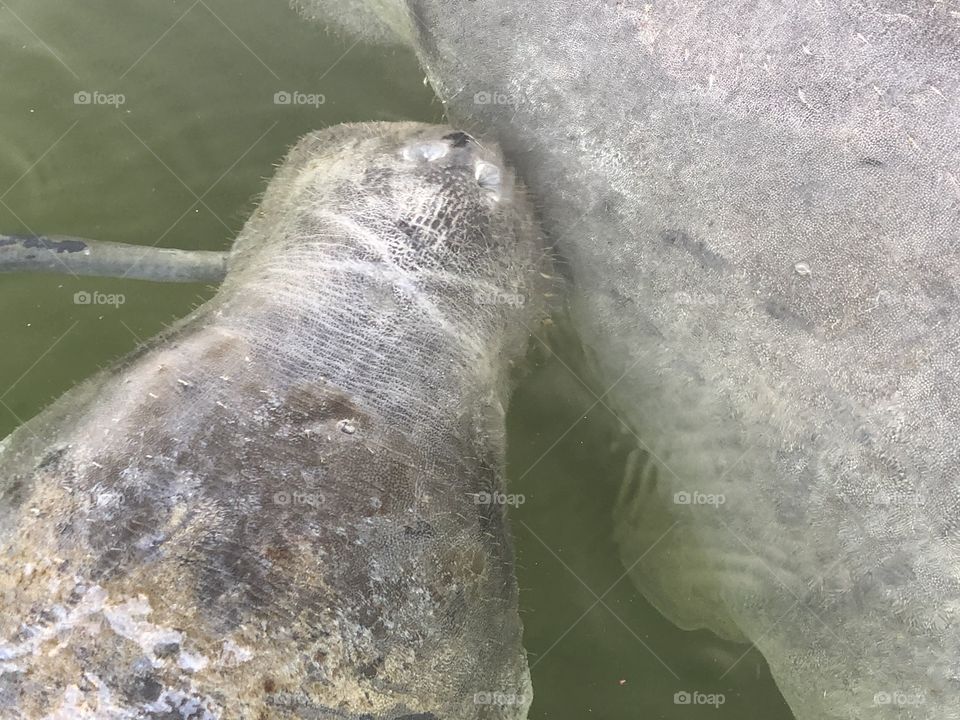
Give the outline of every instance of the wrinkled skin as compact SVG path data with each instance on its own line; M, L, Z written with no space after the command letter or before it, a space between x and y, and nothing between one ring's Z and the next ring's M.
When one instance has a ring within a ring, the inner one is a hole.
M342 126L308 135L291 152L232 250L226 280L214 298L164 336L67 395L0 445L0 718L116 718L472 720L521 718L532 699L517 607L512 548L502 503L480 501L503 489L504 423L508 370L541 312L536 302L544 251L530 211L495 147L442 127L406 123ZM524 294L531 302L497 303L497 293Z
M616 529L628 566L659 539L631 576L664 613L685 628L703 627L759 646L797 718L952 720L960 717L960 311L956 285L960 275L960 7L955 2L868 0L686 2L397 0L408 11L391 40L411 43L453 120L497 136L543 208L547 228L573 271L573 319L618 412L634 427L655 466L624 487ZM335 3L313 0L312 14L336 17Z

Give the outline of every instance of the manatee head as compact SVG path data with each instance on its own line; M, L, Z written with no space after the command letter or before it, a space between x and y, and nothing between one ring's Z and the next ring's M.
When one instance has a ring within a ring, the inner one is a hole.
M524 353L530 332L542 314L549 257L526 191L504 160L496 143L446 126L404 122L342 125L308 134L292 148L265 192L264 198L235 243L221 296L238 308L235 313L258 340L273 347L297 347L298 372L323 375L361 402L365 396L378 403L397 394L389 386L399 373L415 373L408 361L417 356L419 366L445 367L443 376L429 376L429 367L405 385L413 388L394 407L398 427L417 417L402 417L412 407L468 404L463 390L493 385L505 404L504 367ZM343 355L344 342L333 342L333 328L351 333L352 353L370 353L365 366L383 365L380 376L342 374L340 368L356 365L356 358ZM384 352L400 351L400 357L384 361ZM357 325L378 327L376 334Z
M292 149L267 190L259 211L234 245L234 269L250 254L276 253L284 245L302 268L311 246L320 252L313 257L328 265L332 256L329 236L349 234L353 260L382 264L392 269L416 274L451 273L481 281L510 285L529 273L529 266L542 257L538 232L524 192L493 141L481 140L447 126L412 123L369 123L338 126L308 134Z

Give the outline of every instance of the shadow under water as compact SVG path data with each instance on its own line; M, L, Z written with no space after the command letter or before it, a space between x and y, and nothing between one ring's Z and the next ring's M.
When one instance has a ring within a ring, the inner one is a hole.
M613 538L613 511L631 451L638 445L602 399L602 393L580 380L582 364L560 360L539 343L531 352L533 367L514 395L508 419L508 497L516 498L511 516L517 552L522 615L534 689L530 720L578 718L659 718L673 720L708 717L718 720L791 720L793 716L774 683L764 658L754 647L725 641L708 631L684 631L671 624L652 607L632 584ZM567 339L567 347L556 349L566 358L574 348Z

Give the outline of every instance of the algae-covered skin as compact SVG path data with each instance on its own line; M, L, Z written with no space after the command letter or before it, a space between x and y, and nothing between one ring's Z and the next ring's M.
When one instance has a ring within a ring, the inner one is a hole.
M752 640L762 651L788 703L800 720L955 720L960 717L960 258L960 7L955 0L543 0L395 0L406 12L393 34L413 44L429 79L454 122L496 136L542 207L545 228L574 274L573 315L577 330L594 355L605 399L631 424L659 469L624 488L616 529L631 576L663 613L684 628L707 627L728 637ZM340 16L334 0L300 0L316 15Z
M169 719L364 718L440 720L523 717L532 698L518 615L512 549L503 504L504 413L510 368L543 310L537 301L545 253L530 210L495 146L446 127L402 123L341 126L307 135L290 153L233 248L226 279L216 296L169 332L67 395L0 444L0 718L136 718Z

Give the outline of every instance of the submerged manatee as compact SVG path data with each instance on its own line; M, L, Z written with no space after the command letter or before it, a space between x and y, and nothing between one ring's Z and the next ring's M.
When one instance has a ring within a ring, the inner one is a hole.
M308 135L292 150L234 245L225 281L215 297L165 335L67 395L0 446L0 718L303 718L441 720L524 717L531 698L504 505L486 500L502 495L507 373L541 311L535 299L545 253L530 210L496 149L445 127L407 123L342 126ZM521 295L529 302L502 302Z
M960 719L960 296L960 5L932 0L733 0L722 2L587 0L396 0L390 14L393 41L410 41L453 120L497 136L540 202L548 231L569 261L575 280L574 319L614 403L657 465L624 490L617 532L634 579L663 612L684 628L704 627L757 643L798 719ZM347 27L334 0L305 0L313 13Z

